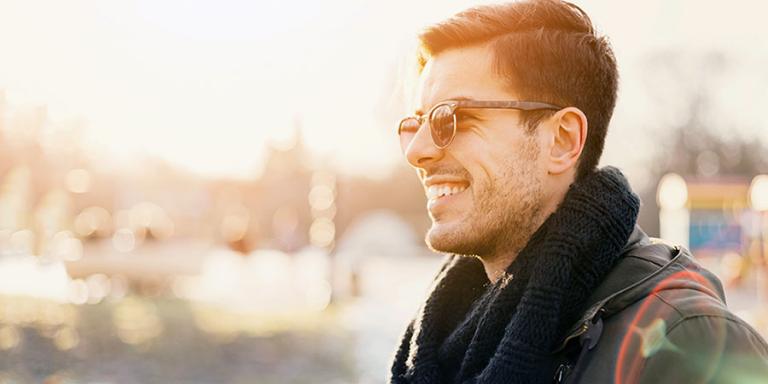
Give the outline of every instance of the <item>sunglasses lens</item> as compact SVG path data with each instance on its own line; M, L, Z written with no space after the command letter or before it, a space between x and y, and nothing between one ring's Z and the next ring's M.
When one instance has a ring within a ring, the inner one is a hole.
M416 133L420 127L420 123L418 119L410 117L412 118L406 118L401 121L398 130L398 134L400 138L401 148L404 149L409 145Z
M438 147L443 148L449 145L453 138L455 131L454 117L452 108L448 105L442 105L434 109L430 117L430 130L433 141Z

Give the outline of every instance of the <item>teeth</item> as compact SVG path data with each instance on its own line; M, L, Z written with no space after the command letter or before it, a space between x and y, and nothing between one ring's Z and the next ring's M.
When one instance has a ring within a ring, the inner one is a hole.
M428 199L432 200L436 199L440 197L453 195L464 191L468 187L460 186L453 186L445 184L440 184L428 187L427 191L427 195Z
M437 189L435 186L432 186L428 187L426 192L427 196L428 199L430 200L434 199L438 197Z

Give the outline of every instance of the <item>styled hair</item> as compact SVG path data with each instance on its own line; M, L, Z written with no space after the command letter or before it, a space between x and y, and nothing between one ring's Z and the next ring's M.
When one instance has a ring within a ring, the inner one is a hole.
M574 4L557 0L527 0L505 4L479 6L468 9L426 29L420 34L419 71L423 69L430 57L435 56L446 50L488 44L494 53L493 63L495 72L521 97L530 100L579 108L588 118L588 131L585 146L577 167L576 180L581 179L596 168L603 150L605 138L617 97L618 75L616 61L611 47L606 37L597 35L588 15ZM523 121L532 131L544 117L551 115L552 111L532 111L521 114Z

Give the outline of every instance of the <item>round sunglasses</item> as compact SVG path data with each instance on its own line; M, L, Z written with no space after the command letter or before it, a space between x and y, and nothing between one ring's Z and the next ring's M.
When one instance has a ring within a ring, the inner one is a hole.
M399 123L398 132L401 142L401 148L406 149L426 118L427 119L432 140L435 146L440 149L444 149L452 143L457 131L457 110L464 108L469 109L511 109L527 111L540 110L559 110L563 107L541 102L523 101L491 101L469 100L448 100L436 104L426 115L404 117Z

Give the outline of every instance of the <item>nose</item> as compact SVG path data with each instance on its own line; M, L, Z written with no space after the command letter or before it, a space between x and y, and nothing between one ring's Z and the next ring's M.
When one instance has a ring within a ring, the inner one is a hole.
M432 140L427 121L419 127L419 128L405 150L405 154L408 162L415 168L421 168L430 163L440 159L443 155L444 151L435 146Z

